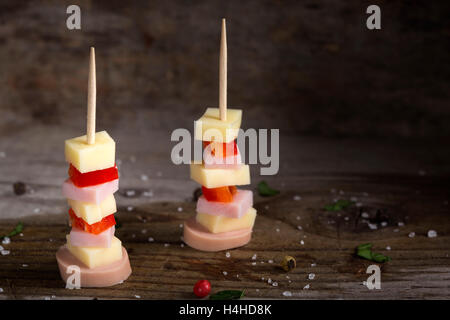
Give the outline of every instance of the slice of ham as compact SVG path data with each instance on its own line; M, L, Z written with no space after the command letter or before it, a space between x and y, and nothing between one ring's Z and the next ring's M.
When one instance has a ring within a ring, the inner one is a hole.
M128 255L126 249L122 247L122 259L105 266L98 267L90 269L69 252L66 246L62 246L56 253L56 257L61 277L66 282L69 276L73 275L74 271L70 268L68 269L69 266L78 266L80 269L80 287L109 287L123 282L129 277L132 271L131 268Z
M87 232L78 228L73 227L70 233L71 245L78 247L94 247L109 248L111 245L111 241L114 235L115 231L115 227L113 225L112 227L104 231L97 235L92 233Z
M195 218L191 218L184 223L184 234L183 238L185 243L191 247L200 251L215 252L240 247L246 245L251 240L252 228L215 234L208 232L208 230L196 222Z
M212 169L236 169L242 165L241 155L240 154L239 149L237 149L237 154L224 157L212 154L212 144L205 147L203 154L203 163L205 168Z
M102 202L109 195L114 193L118 190L119 186L119 180L117 179L101 184L93 186L85 187L80 188L74 185L71 179L67 179L63 184L62 189L62 193L64 197L74 200L84 202L94 203L98 204Z
M241 218L253 205L253 195L252 191L248 190L237 190L236 194L233 195L233 201L228 203L220 202L207 201L203 195L199 197L196 210L197 212L202 213L219 216L225 216L231 218Z

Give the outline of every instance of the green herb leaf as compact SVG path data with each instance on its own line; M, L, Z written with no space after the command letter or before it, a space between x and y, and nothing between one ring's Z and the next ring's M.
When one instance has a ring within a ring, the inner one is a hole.
M370 243L360 244L356 249L357 251L357 256L361 257L365 259L381 263L383 263L391 260L391 258L382 254L378 253L374 253L371 249L373 245Z
M325 206L324 209L328 211L340 211L350 206L355 202L341 199L336 202Z
M216 293L212 295L210 295L209 299L212 300L236 300L242 298L244 295L244 291L236 290L225 290Z
M257 185L259 195L265 197L273 196L279 194L280 192L280 191L273 189L269 187L266 181L262 181Z
M21 222L19 222L16 226L13 231L12 231L8 234L5 235L0 238L3 239L6 237L12 237L22 232L23 230L23 223Z

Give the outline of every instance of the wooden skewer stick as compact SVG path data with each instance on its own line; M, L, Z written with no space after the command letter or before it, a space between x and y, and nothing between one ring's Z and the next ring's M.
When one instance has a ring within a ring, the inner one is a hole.
M226 21L223 17L222 21L221 38L220 48L219 65L219 102L220 118L223 122L227 120L227 52L226 29Z
M95 55L95 51L94 47L91 47L90 50L89 78L88 79L88 99L87 103L88 107L87 114L87 144L95 144L95 136L96 130L95 126L96 122L96 74Z

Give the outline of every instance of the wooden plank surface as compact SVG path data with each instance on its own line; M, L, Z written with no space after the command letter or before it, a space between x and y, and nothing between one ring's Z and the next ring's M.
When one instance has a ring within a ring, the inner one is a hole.
M448 216L449 179L403 175L305 175L299 177L302 187L294 191L285 190L278 196L270 198L256 197L257 218L251 243L243 248L229 250L231 256L226 258L226 252L203 253L183 245L181 223L188 217L194 214L195 202L164 202L143 204L132 208L120 207L117 216L120 223L117 233L130 255L133 273L125 283L110 288L67 290L59 276L54 253L64 242L64 236L69 230L65 214L23 218L25 226L22 236L13 236L11 243L3 246L11 253L0 257L0 287L4 290L0 298L54 299L65 298L115 298L134 299L138 296L143 299L193 299L192 288L197 279L210 279L214 291L225 289L245 289L248 298L287 298L282 293L288 291L292 293L291 299L315 298L348 299L450 299L450 223ZM367 279L366 269L372 262L354 257L355 246L365 242L373 242L375 251L391 256L392 261L382 264L382 290L369 290L361 284ZM338 198L355 200L357 204L341 212L327 212L322 207ZM298 266L290 273L283 272L278 265L284 255L295 256ZM18 219L0 221L0 234L8 232L14 227ZM437 238L427 238L427 232L432 229L438 232ZM370 229L366 220L378 226L376 230ZM369 219L362 218L361 212L368 212ZM415 232L415 238L407 237L410 232ZM310 273L315 275L313 280L307 279ZM382 228L381 221L385 221L389 224ZM405 226L397 226L400 221ZM304 289L309 283L310 289Z

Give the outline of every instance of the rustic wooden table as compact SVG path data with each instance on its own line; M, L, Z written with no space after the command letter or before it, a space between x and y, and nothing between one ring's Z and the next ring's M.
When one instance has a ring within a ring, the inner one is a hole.
M303 175L298 177L299 187L295 190L282 190L280 195L269 198L256 197L257 219L251 243L243 248L229 250L230 256L226 257L226 252L210 253L199 252L182 244L182 221L194 214L195 202L152 202L133 207L120 207L117 215L121 225L116 232L129 252L133 273L125 283L109 288L68 290L59 276L54 253L62 245L69 229L65 215L42 215L23 218L24 225L23 236L14 236L6 247L11 253L0 257L2 298L53 299L69 298L170 299L192 299L192 285L199 279L210 279L214 291L229 289L244 289L248 298L303 299L325 298L330 299L448 299L450 295L450 229L448 197L449 180L417 175ZM374 243L374 251L389 255L393 260L380 265L382 274L381 290L369 290L362 283L367 279L366 268L374 262L355 257L355 246L367 242ZM338 198L354 200L355 204L340 212L328 212L322 207ZM285 254L295 257L298 267L287 274L278 265ZM0 224L0 234L9 232L19 219L4 219ZM437 238L427 237L428 230L437 230ZM141 197L139 190L133 197ZM415 233L415 237L408 237L411 232Z

